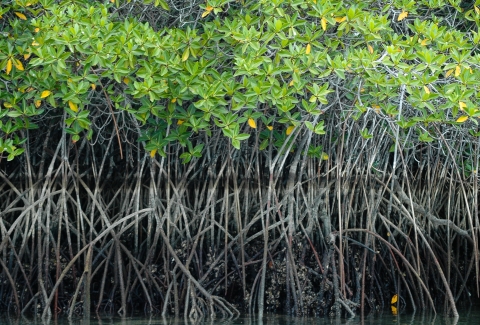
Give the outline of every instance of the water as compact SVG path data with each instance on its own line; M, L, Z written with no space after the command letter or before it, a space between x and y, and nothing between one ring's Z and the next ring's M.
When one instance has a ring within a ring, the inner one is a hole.
M250 317L246 316L231 320L223 320L219 319L213 320L206 319L198 322L192 322L187 320L170 318L163 319L159 317L146 318L142 317L126 318L93 318L88 321L80 319L69 321L65 318L61 318L47 322L43 322L39 319L35 319L21 318L17 319L4 317L0 318L0 325L212 325L216 324L227 325L341 325L370 325L374 324L403 325L480 325L480 306L460 311L460 316L457 320L451 317L446 317L442 315L433 315L425 313L407 314L403 314L395 316L388 312L373 314L363 317L358 316L350 319L333 318L293 317L278 315L266 315L262 321L258 321L255 317Z

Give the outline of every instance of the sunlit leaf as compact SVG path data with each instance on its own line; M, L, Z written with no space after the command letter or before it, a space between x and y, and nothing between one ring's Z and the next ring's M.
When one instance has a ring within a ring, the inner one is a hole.
M15 61L13 61L16 68L17 69L21 71L24 71L24 67L21 61L16 59L13 60Z
M77 104L72 102L73 101L68 101L68 104L71 110L75 112L78 112L78 106Z
M323 17L321 20L321 26L324 31L327 29L327 20Z
M423 87L425 92L428 94L430 94L430 90L426 85Z
M469 117L465 115L464 116L460 116L456 121L456 122L461 123L462 123L468 120Z
M12 67L12 59L10 59L7 61L6 70L6 74L9 75L10 71L11 73Z
M248 124L251 128L255 128L257 127L256 124L255 120L251 118L248 119Z
M461 71L461 69L460 65L457 65L455 69L455 74L453 74L457 77L460 75Z
M407 17L408 15L408 11L402 11L399 15L397 19L397 21L401 21Z
M286 135L290 135L294 129L296 127L292 125L290 126L286 129Z
M48 97L51 93L51 91L47 90L46 90L42 92L40 98L43 98L41 99Z
M190 54L189 47L186 47L183 53L182 57L182 61L186 61L189 57L189 52Z
M23 20L27 20L27 17L22 13L18 12L14 12L16 16Z

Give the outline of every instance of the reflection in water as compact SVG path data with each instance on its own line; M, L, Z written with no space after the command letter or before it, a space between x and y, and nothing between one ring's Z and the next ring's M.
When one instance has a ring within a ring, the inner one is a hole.
M96 317L89 319L76 319L69 321L65 318L53 319L42 322L40 318L34 319L24 318L12 318L0 317L0 325L219 325L330 325L379 325L384 324L393 325L449 325L480 324L480 307L462 311L459 318L448 317L441 315L434 315L430 313L403 314L393 315L389 312L368 315L363 318L359 316L347 319L338 317L336 318L293 317L278 315L267 315L263 320L259 320L254 316L246 316L228 320L216 319L215 320L207 319L201 320L194 322L189 319L152 317L148 318L137 317L129 318L111 318L107 317L103 318Z

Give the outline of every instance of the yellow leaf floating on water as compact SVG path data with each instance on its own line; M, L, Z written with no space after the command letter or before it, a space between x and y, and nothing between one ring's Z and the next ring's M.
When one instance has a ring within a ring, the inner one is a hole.
M21 61L16 59L14 59L14 64L17 69L21 71L24 71L24 67Z
M18 12L14 12L16 16L23 20L27 20L27 17L22 13Z
M286 130L286 135L290 135L294 129L296 127L292 125L293 126L289 126Z
M392 305L396 303L397 303L398 299L398 295L396 294L394 295L393 295L391 299L391 303Z
M408 11L402 11L399 15L397 19L397 21L401 21L407 17L408 15Z
M34 103L35 107L38 108L41 106L41 100L36 100Z
M424 91L428 94L430 94L430 90L425 84L424 89Z
M46 90L42 92L40 98L43 98L41 99L48 97L51 93L51 91L47 90Z
M462 123L468 120L469 117L464 115L464 116L459 117L456 121L456 122L461 123Z
M78 106L77 104L72 102L73 101L68 101L69 106L72 111L77 112L78 112Z
M395 306L391 306L391 311L393 316L394 314L394 316L398 314L398 310Z
M10 71L11 73L12 67L12 59L10 59L7 61L6 70L6 74L9 75Z
M249 117L248 122L249 126L252 128L256 128L256 123L254 119L250 118Z
M325 31L327 28L327 20L323 17L321 20L321 25L323 30Z
M269 125L268 127L267 125L267 129L271 131L273 130L273 126Z
M327 153L323 152L322 153L322 157L321 155L322 160L326 160L325 161L329 159L329 157Z
M150 156L152 159L155 155L157 151L157 149L155 149L150 152Z
M367 47L370 54L373 54L374 50L372 46L368 44Z
M459 101L459 106L462 111L467 106L466 103L465 103L461 101Z
M305 52L307 55L311 53L311 45L309 42L306 47L306 52Z
M457 65L455 69L455 76L457 77L459 76L461 72L461 68L460 65Z

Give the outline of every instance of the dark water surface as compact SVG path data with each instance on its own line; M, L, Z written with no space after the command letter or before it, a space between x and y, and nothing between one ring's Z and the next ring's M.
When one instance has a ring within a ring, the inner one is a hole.
M469 308L460 311L460 317L456 319L439 314L435 315L428 313L402 314L395 316L388 312L383 312L362 317L358 316L350 319L325 317L321 318L307 317L293 317L278 315L265 315L264 319L260 321L254 316L250 317L246 316L230 320L217 319L213 320L207 319L196 322L182 319L154 317L150 318L141 317L123 318L92 318L88 321L80 319L69 321L65 318L53 319L48 322L42 322L41 319L19 318L17 319L4 317L0 318L0 325L212 325L216 324L229 325L338 325L342 324L355 325L383 324L394 325L456 325L465 324L480 325L480 306Z

